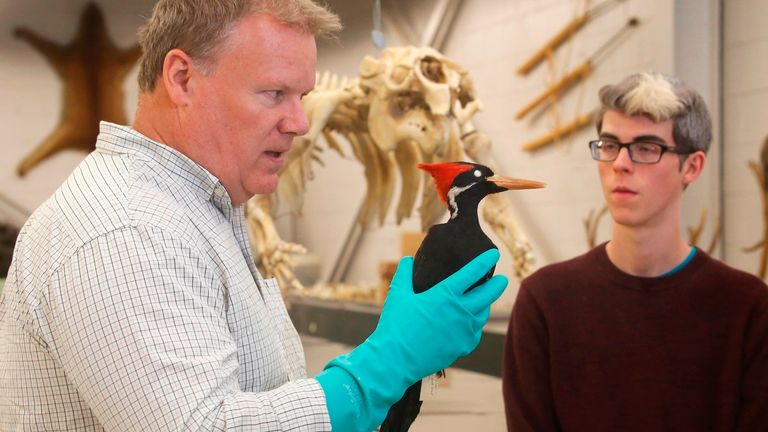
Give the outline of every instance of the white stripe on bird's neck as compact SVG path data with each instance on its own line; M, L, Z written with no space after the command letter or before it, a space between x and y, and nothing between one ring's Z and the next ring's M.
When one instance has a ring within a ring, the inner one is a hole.
M455 186L450 188L447 194L450 214L450 221L458 216L458 206L456 202L456 197L461 193L465 191L475 185L477 183L473 183L463 187L457 187Z

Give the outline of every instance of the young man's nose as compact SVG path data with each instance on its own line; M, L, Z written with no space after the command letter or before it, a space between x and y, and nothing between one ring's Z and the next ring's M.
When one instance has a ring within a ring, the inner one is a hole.
M635 165L631 158L629 152L629 148L625 147L620 149L616 159L613 161L613 165L614 169L619 170L626 170L630 169Z

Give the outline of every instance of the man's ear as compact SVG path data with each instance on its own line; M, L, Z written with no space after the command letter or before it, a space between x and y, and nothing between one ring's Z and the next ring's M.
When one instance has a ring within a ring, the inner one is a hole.
M182 50L175 48L168 52L164 58L162 76L162 84L165 88L171 101L177 106L187 106L191 98L190 91L190 81L194 67L191 58Z
M704 167L706 160L706 154L702 151L696 151L688 156L683 163L682 170L684 187L694 182L700 175Z

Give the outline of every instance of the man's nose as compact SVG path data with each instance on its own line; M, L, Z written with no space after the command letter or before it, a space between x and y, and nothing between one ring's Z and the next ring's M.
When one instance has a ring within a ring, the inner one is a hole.
M629 148L625 147L620 149L616 159L613 162L613 168L616 170L628 170L630 169L635 165L630 156Z
M280 125L280 132L300 136L306 134L309 129L309 121L300 100L290 104L287 112Z

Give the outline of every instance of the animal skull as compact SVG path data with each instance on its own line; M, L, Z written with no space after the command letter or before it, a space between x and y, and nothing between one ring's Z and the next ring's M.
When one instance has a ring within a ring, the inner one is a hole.
M469 83L466 71L459 65L449 60L432 48L396 47L384 50L379 58L366 57L361 64L360 87L368 93L370 107L368 118L369 131L377 146L383 151L394 151L405 139L417 142L424 155L443 155L450 138L451 129L450 122L458 117L454 112L454 106L461 107L474 100L470 84L466 89L461 86Z

